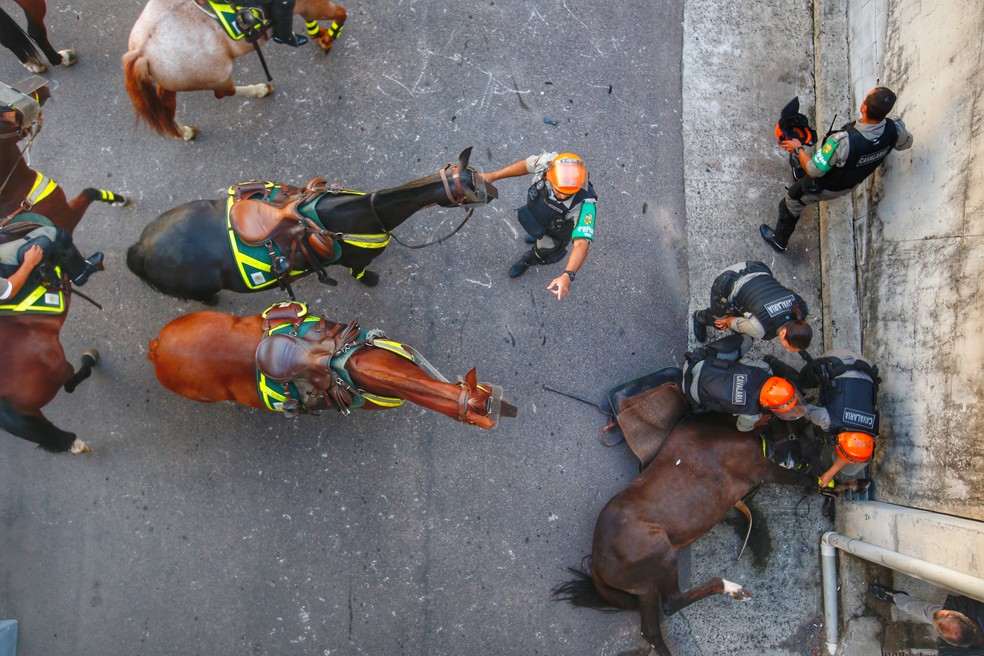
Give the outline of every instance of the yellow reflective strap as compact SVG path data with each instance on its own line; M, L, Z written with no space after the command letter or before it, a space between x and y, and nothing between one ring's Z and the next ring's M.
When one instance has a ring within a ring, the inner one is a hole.
M385 397L372 394L360 390L359 395L376 405L388 408L398 407L404 404L405 400L397 398Z
M338 24L334 19L331 24L327 29L329 37L333 39L337 38L340 34L344 26Z
M370 249L377 248L384 248L390 243L391 237L389 234L365 234L359 235L343 234L342 239L343 242L357 247Z
M34 184L25 200L29 206L35 205L52 193L58 187L57 183L40 172L37 172L37 176Z
M316 20L312 20L314 21L305 22L305 26L310 37L315 37L319 34L320 28Z
M274 404L271 400L282 403L287 399L284 395L274 390L267 384L267 380L264 374L260 371L259 375L258 388L264 405L271 411L283 411L275 409Z
M415 361L413 355L406 350L403 345L392 340L384 339L374 339L372 342L372 346L386 350L403 357L411 361Z

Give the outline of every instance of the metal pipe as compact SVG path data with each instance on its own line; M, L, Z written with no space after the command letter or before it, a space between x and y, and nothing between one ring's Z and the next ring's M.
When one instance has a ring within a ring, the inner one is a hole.
M824 609L828 652L833 656L836 650L838 638L837 585L835 549L840 549L865 560L876 563L940 587L984 602L984 579L973 576L917 558L830 531L821 537L821 563L823 578Z
M837 571L836 548L826 542L826 537L831 533L826 533L821 540L821 561L823 596L825 629L827 649L830 656L834 656L837 648L839 623L838 618Z

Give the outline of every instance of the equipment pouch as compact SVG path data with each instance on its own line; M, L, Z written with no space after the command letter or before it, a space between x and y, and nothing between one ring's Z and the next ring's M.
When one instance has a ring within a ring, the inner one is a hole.
M526 206L518 208L517 213L520 224L528 234L538 239L546 233L546 229Z

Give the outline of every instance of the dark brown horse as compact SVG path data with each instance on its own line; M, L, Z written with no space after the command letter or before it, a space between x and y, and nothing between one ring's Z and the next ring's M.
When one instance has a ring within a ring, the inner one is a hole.
M272 288L272 279L261 287L249 286L242 273L243 269L232 249L227 221L228 198L211 201L193 201L168 210L146 226L138 242L128 249L127 264L131 271L161 292L178 297L212 303L221 289L243 293ZM325 193L315 201L314 208L319 222L329 231L344 235L339 241L340 255L335 259L327 259L322 263L339 265L349 268L351 275L367 286L376 285L378 274L365 268L373 259L381 254L390 240L390 233L416 212L431 205L452 206L480 203L497 196L497 190L468 165L471 147L460 153L458 161L429 176L408 182L398 187L367 193Z
M197 312L180 317L164 327L158 337L150 342L148 358L154 364L157 377L163 386L178 394L200 402L231 401L254 408L266 408L258 392L256 356L263 332L261 316L238 317L218 312ZM363 346L347 359L344 368L357 390L376 396L405 400L446 415L459 421L486 429L494 427L498 416L515 416L515 408L503 400L492 385L478 382L473 368L463 382L455 384L435 379L412 361L383 348ZM379 409L387 406L366 402L365 409ZM326 321L328 329L340 325Z
M193 0L149 0L134 26L129 39L129 51L123 55L126 88L139 119L143 119L156 133L191 140L199 134L199 127L181 124L175 117L176 92L211 90L217 98L235 95L251 97L265 97L274 91L273 85L264 83L237 87L233 80L233 65L236 59L253 50L253 46L244 39L234 40L228 36L218 22L204 13ZM347 17L345 9L328 0L296 0L294 13L303 17L309 34L325 52L330 50ZM329 29L319 27L318 21L331 21Z
M662 615L670 615L707 596L722 594L741 600L752 597L742 586L718 577L690 590L681 591L678 584L677 553L719 523L734 505L762 483L816 486L817 478L798 471L783 469L764 457L761 438L758 434L738 432L728 420L705 415L684 420L671 431L651 462L631 484L608 502L596 522L589 571L570 570L579 577L555 588L555 597L583 607L638 609L641 616L642 634L659 656L671 656L662 638L660 622ZM772 421L775 430L783 430L782 422Z
M46 0L14 0L24 12L28 26L27 33L0 7L0 43L12 51L26 68L35 73L40 73L46 71L46 65L34 44L40 47L44 56L51 65L71 66L77 62L77 54L71 49L56 51L49 41L44 21L46 14Z
M5 375L0 376L0 428L14 435L36 443L47 451L81 453L89 448L73 433L56 428L41 411L63 387L70 392L90 374L91 367L98 361L98 353L92 348L83 355L81 367L77 373L67 360L59 339L60 331L67 316L69 297L65 311L57 315L0 315L0 341L3 351ZM0 221L22 207L33 192L44 194L30 209L70 232L74 230L88 207L94 200L121 206L127 202L123 196L95 189L86 189L69 203L60 186L27 166L17 145L19 139L32 132L32 127L20 123L19 113L0 107L0 181ZM41 102L47 98L47 90L41 89Z

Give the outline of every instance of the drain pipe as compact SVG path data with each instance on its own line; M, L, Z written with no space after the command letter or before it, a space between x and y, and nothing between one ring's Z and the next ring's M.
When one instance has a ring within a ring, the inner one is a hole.
M923 580L929 583L984 602L984 580L964 573L833 532L826 532L821 539L821 563L827 651L831 656L835 654L838 642L838 611L836 550L841 549L858 557Z

